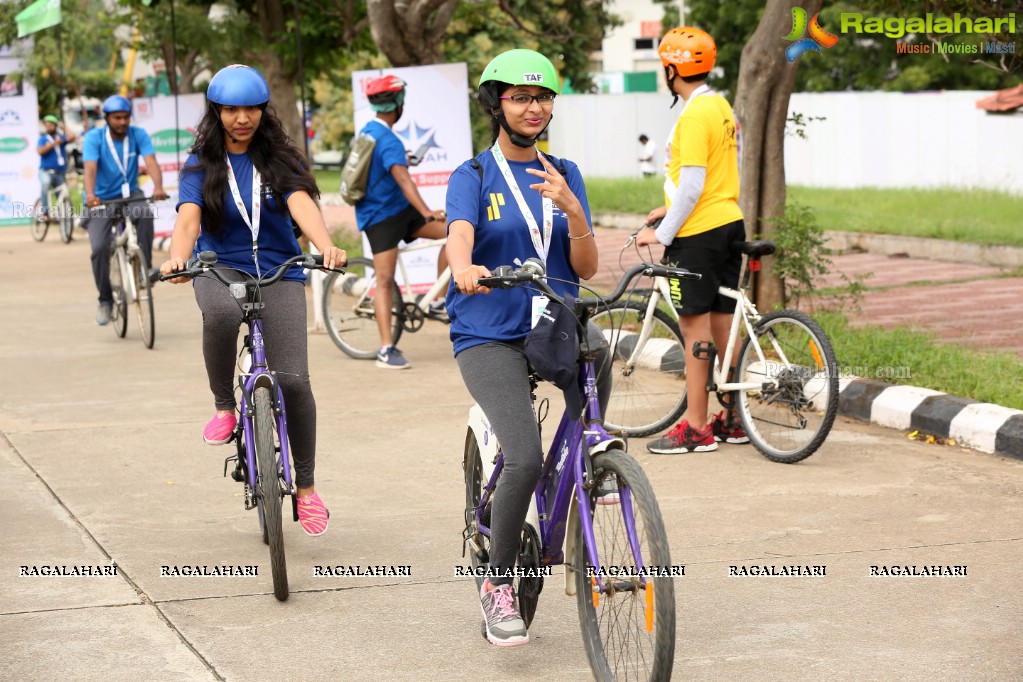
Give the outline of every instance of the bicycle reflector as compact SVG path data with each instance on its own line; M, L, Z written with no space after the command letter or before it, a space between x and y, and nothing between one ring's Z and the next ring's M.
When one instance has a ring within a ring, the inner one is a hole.
M756 259L749 262L749 270L752 272L759 272L761 269L761 263L759 259Z

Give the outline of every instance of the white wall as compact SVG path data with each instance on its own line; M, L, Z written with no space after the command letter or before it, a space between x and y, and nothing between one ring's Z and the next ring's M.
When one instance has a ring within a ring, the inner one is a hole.
M1023 114L993 115L975 107L975 102L991 92L954 91L935 93L877 93L873 92L793 93L789 109L806 117L824 116L826 120L810 122L805 129L807 140L791 135L785 139L786 173L788 183L827 187L978 187L1023 192ZM658 146L657 164L663 163L663 148L682 103L670 110L671 96L658 92L614 95L565 95L556 100L555 117L549 129L552 153L576 161L586 176L603 177L638 176L638 135L645 132Z

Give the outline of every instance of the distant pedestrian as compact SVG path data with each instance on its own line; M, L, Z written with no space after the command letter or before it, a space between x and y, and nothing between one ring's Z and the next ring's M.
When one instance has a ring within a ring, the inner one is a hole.
M655 146L645 134L641 134L638 139L641 145L641 148L639 156L640 168L644 178L655 176L657 172L656 166L654 162Z

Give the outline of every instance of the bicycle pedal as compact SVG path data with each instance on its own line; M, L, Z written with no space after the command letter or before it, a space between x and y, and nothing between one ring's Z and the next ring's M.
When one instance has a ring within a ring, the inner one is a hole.
M712 360L717 354L717 349L713 342L699 341L693 344L693 354L695 358L703 360Z

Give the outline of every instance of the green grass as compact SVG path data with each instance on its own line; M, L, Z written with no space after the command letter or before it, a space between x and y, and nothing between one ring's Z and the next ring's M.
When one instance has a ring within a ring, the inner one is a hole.
M906 385L920 386L962 397L1023 410L1023 359L1010 352L977 351L959 345L938 343L936 335L899 328L888 330L876 326L850 328L846 317L839 313L818 313L813 316L822 326L831 339L841 371L864 378Z
M610 212L635 213L645 215L652 209L664 203L663 178L656 176L649 178L586 178L587 197L590 205L591 213Z
M986 245L1003 245L1023 247L1023 230L1019 230L1020 218L1023 214L1023 196L988 190L936 189L826 189L790 186L786 197L789 203L796 201L814 209L819 223L825 230L890 234L941 239Z
M313 174L321 193L338 193L340 185L340 170L330 170L314 169Z

